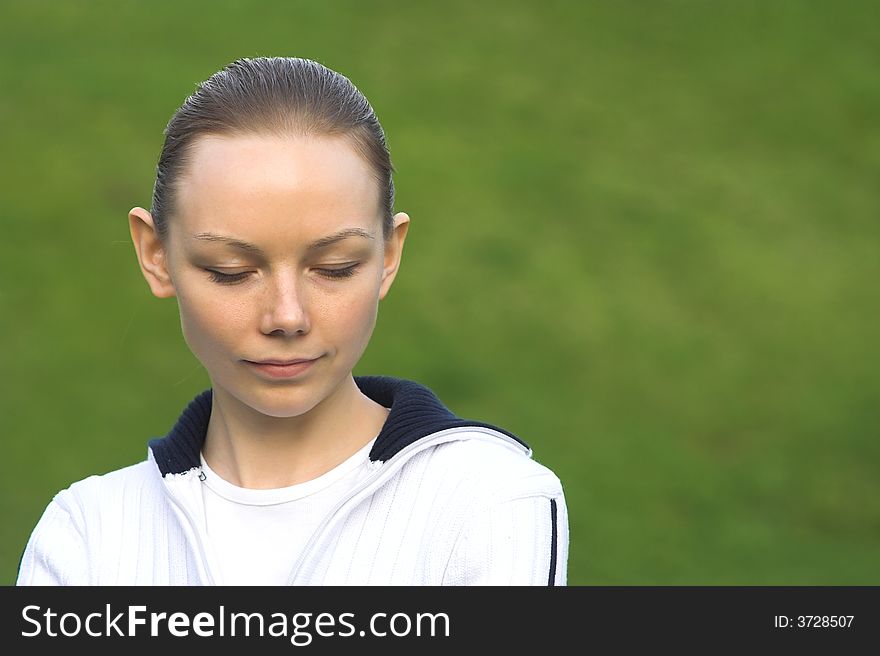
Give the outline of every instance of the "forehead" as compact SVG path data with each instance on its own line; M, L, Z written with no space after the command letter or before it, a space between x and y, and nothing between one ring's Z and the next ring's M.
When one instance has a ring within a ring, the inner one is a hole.
M378 184L369 166L345 137L309 136L283 136L264 134L241 135L203 135L193 142L184 171L177 182L175 219L170 222L189 235L204 232L231 234L250 241L269 243L281 240L308 240L346 227L359 226L374 232L380 224Z

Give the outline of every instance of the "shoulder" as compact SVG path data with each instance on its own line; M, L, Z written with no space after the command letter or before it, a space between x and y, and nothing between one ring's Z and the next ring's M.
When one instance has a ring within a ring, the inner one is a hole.
M100 535L102 528L110 527L109 533L120 535L113 527L121 526L121 518L129 515L133 507L142 505L144 487L151 485L149 463L144 462L101 475L94 475L76 482L56 494L48 504L32 532L21 558L17 580L17 585L84 585L94 581L95 565L93 554L96 535Z
M457 434L457 438L428 448L413 457L408 466L422 471L423 476L439 475L448 481L453 480L459 486L469 489L470 493L483 499L506 500L528 497L558 498L563 496L562 483L553 471L533 458L531 451L519 444L513 444L490 433L476 429Z
M98 510L103 507L114 506L131 501L137 494L161 484L161 480L154 464L145 460L141 462L102 474L96 474L75 482L55 496L52 503L74 516Z
M417 516L435 528L429 541L442 563L442 583L449 585L545 585L563 585L566 580L568 537L567 510L561 481L551 469L535 460L527 448L496 436L493 432L476 430L457 433L455 439L425 448L406 464L412 471L394 488L401 491L400 498L413 500L403 506L409 517ZM416 507L419 497L427 502Z

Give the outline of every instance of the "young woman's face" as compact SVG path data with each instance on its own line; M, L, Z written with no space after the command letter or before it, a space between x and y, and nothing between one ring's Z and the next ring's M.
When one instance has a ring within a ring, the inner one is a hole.
M396 273L408 218L402 214L395 216L396 233L388 243L383 240L378 184L368 165L344 138L245 135L241 136L203 136L196 141L184 175L179 179L174 216L170 219L166 250L167 269L179 306L183 334L188 346L208 371L213 384L265 414L277 417L302 415L332 393L346 380L365 349L375 325L379 300L385 296ZM287 363L307 359L307 364L287 367L254 365L266 361Z

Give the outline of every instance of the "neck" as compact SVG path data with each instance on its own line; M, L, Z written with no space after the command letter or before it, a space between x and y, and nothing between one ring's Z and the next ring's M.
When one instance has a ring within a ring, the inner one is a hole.
M204 458L216 473L229 482L242 487L260 489L284 487L314 479L341 463L378 435L388 415L388 410L363 394L350 375L334 392L306 413L292 417L275 417L266 415L245 404L222 388L214 386L213 402L203 450Z

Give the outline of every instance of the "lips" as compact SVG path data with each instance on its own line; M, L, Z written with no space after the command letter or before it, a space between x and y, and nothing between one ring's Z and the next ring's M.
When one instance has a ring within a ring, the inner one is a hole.
M295 358L293 359L272 359L256 361L248 361L257 364L279 365L280 366L296 364L307 362L317 359L318 358Z
M310 369L319 358L310 359L297 358L293 359L273 359L258 361L245 361L248 365L262 376L274 379L293 379L303 374Z

